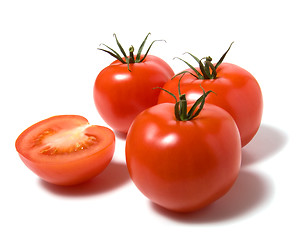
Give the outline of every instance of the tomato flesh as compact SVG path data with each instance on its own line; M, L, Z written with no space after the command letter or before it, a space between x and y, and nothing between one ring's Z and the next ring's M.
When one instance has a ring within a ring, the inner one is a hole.
M93 136L89 136L84 133L86 128L90 127L89 123L88 125L77 127L70 130L62 130L58 132L47 130L42 133L38 138L35 144L39 144L43 146L40 152L44 154L52 155L57 154L62 154L75 152L86 149L90 146L96 143L97 139Z
M40 177L48 182L60 185L73 185L81 183L90 179L97 175L104 170L111 160L114 152L115 144L115 140L114 133L109 129L105 127L94 125L90 125L86 119L80 116L72 115L63 115L49 118L35 124L24 131L20 135L16 141L16 149L25 165Z

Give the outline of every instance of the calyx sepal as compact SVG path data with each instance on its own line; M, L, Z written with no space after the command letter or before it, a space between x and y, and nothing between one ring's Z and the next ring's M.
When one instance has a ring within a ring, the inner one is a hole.
M210 56L201 58L201 59L198 58L192 54L188 52L184 53L185 54L189 54L199 65L199 67L200 71L199 71L193 66L186 61L178 57L173 58L175 59L176 58L182 61L188 65L188 67L192 69L194 73L193 73L189 71L183 71L175 75L173 78L180 75L185 75L183 74L188 73L192 75L198 79L216 79L217 75L217 71L216 71L219 66L223 61L225 57L229 51L231 47L234 42L232 42L227 50L215 65L212 63L212 59ZM201 61L205 60L204 61L204 62Z
M120 61L121 63L126 64L129 71L131 71L129 67L130 64L135 63L140 63L144 61L148 54L153 44L157 41L162 41L167 42L164 40L154 40L149 46L146 52L142 58L141 57L142 52L145 44L148 37L151 33L148 33L140 46L136 55L136 59L134 56L134 48L132 45L129 49L129 56L127 56L126 51L125 53L124 49L118 40L116 34L113 34L115 38L117 44L123 57L116 51L105 44L100 44L100 46L102 45L106 47L108 49L100 48L96 48L109 54L113 57Z
M201 85L200 86L203 92L203 93L196 101L192 106L188 112L187 105L186 95L185 94L181 94L180 87L180 81L184 74L180 77L178 85L178 87L179 101L177 98L174 94L167 90L160 87L156 87L166 92L172 96L175 100L176 101L174 110L175 112L175 116L178 121L189 121L193 119L200 114L204 106L206 98L210 93L214 93L214 92L210 90L206 92L205 91Z

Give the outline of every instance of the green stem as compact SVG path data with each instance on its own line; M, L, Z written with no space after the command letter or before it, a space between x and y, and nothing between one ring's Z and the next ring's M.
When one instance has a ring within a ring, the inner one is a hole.
M135 60L133 52L134 52L134 48L132 45L129 49L129 63L135 63Z
M114 35L115 39L118 46L123 56L124 57L119 56L121 55L113 49L104 44L100 44L100 45L104 45L107 49L98 48L98 50L101 50L109 54L113 57L120 61L121 63L126 64L129 71L130 71L129 66L129 64L134 63L140 63L144 61L144 60L147 56L153 44L157 41L166 41L164 40L155 40L149 45L148 49L143 57L141 58L142 51L146 42L147 39L150 34L151 33L148 33L140 46L140 47L137 53L136 59L135 60L134 53L134 48L132 45L129 49L129 58L127 55L122 46L118 40L118 39L115 33ZM124 59L125 57L125 61Z
M160 89L166 92L175 98L176 103L174 108L175 116L178 121L189 121L193 119L199 115L202 110L205 103L206 98L212 91L205 92L201 85L200 84L201 89L202 87L203 93L197 100L193 105L189 111L187 113L187 103L186 96L185 94L181 94L180 87L180 81L184 74L183 74L179 80L178 87L179 101L177 101L177 99L175 95L167 90L160 87L157 87Z
M212 58L210 56L200 59L196 57L192 54L188 52L185 52L194 58L199 65L199 68L201 72L197 71L195 67L194 67L190 64L184 60L180 58L177 58L187 64L187 65L196 73L191 75L193 75L198 79L216 79L217 77L217 69L222 62L229 51L231 47L234 42L232 42L227 50L222 56L216 64L215 67L212 62ZM174 76L175 77L185 72L187 71L185 71L180 73L179 73ZM205 59L205 60L203 63L202 60Z

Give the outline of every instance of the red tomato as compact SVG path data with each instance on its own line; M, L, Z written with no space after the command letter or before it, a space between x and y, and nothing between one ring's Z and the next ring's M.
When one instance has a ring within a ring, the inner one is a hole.
M221 63L216 70L218 76L214 79L199 79L189 73L185 73L183 77L177 76L165 84L163 88L173 93L178 97L177 86L180 77L181 79L181 91L184 92L189 103L194 102L202 92L200 85L206 90L211 90L217 94L210 94L205 101L208 103L214 104L224 109L231 114L237 125L240 133L242 145L243 146L247 145L255 135L259 128L261 122L263 107L263 102L262 93L259 85L255 78L246 70L236 65L228 63ZM157 103L174 102L173 98L164 92L161 92ZM188 72L195 73L192 69L187 69ZM202 73L200 69L196 67L196 70Z
M160 90L155 90L152 88L161 87L175 74L166 62L156 56L148 55L150 49L154 42L164 40L156 40L151 43L147 51L144 55L141 54L146 41L150 33L145 38L140 47L136 55L134 55L134 46L129 47L129 55L128 57L114 33L116 42L123 56L123 57L113 49L104 44L107 49L97 48L118 59L101 71L97 77L94 87L94 99L98 111L104 120L115 130L119 132L126 133L135 117L143 110L157 104L159 94Z
M115 137L113 131L103 126L90 125L84 117L73 115L63 115L52 117L41 121L33 125L20 134L16 141L16 149L25 165L45 181L59 185L73 185L81 183L90 179L102 172L110 162L114 153L115 143Z
M180 212L190 212L201 208L211 203L225 194L231 187L238 176L241 160L241 149L239 132L233 118L224 110L214 105L206 104L201 112L191 120L181 121L176 120L174 109L175 105L171 103L165 103L151 107L138 115L131 126L126 139L126 162L131 178L140 191L153 202L167 209Z
M117 60L101 71L97 77L94 87L94 98L97 109L99 113L106 123L116 131L126 133L135 117L143 110L157 104L160 89L152 89L156 87L161 87L175 74L167 63L161 59L155 56L147 55L143 62L129 64L129 68L128 70L127 65Z

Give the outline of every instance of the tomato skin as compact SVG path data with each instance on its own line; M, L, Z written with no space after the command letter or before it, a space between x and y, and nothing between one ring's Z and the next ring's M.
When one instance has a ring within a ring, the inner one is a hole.
M212 90L217 94L210 94L205 101L208 103L214 104L224 109L231 114L239 129L241 138L242 146L247 145L255 135L259 128L261 122L263 109L263 99L261 90L259 85L255 78L246 70L236 65L228 63L222 63L217 69L217 78L209 80L199 80L190 74L186 74L182 77L178 76L167 82L163 87L165 89L173 93L178 97L177 87L179 79L181 78L181 92L186 94L186 98L189 103L195 102L196 100L202 93L201 85L205 91ZM174 99L165 92L161 92L159 96L158 103L170 102L174 102ZM200 72L199 68L196 69Z
M231 188L239 173L241 158L241 149L239 132L233 119L226 111L214 105L206 104L200 114L191 121L177 121L174 114L174 104L164 103L145 110L135 119L127 135L126 142L126 162L131 178L140 191L153 202L172 211L183 212L195 211L211 203L222 196Z
M115 135L109 128L93 125L88 126L83 132L86 136L93 136L97 140L93 145L89 145L87 149L80 150L76 150L69 152L62 151L60 154L43 154L41 150L47 145L43 143L38 139L45 130L50 131L59 132L68 129L73 129L82 126L88 125L87 119L76 115L59 115L43 120L33 125L21 133L17 139L15 145L21 159L28 168L45 181L53 184L66 186L80 184L94 177L103 171L107 166L113 157L115 146Z
M156 56L148 55L142 63L134 63L129 65L130 71L128 69L126 64L124 64L117 60L112 63L101 71L96 79L94 87L94 96L95 104L99 113L106 123L116 131L126 133L135 117L143 110L157 104L158 96L160 92L160 89L152 89L156 87L162 87L174 74L174 73L170 66L164 61Z

